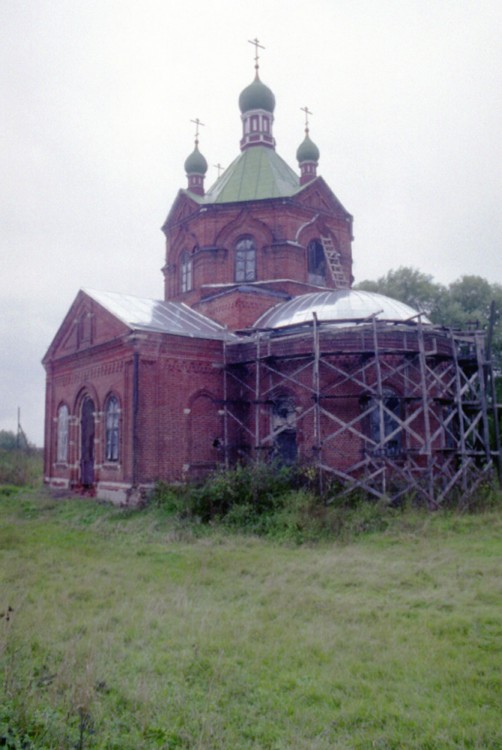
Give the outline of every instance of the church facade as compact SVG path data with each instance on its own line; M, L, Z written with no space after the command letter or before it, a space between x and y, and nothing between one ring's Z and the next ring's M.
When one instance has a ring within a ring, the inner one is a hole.
M379 295L352 290L352 218L318 172L319 150L311 139L307 123L304 139L297 151L298 171L293 170L277 153L273 133L275 97L256 71L255 80L239 95L242 129L239 155L207 191L205 187L206 162L197 142L185 165L188 183L178 194L162 228L166 238L163 300L150 300L109 292L80 290L44 358L46 374L45 479L53 487L85 489L117 503L135 502L159 480L171 482L197 481L215 469L244 461L278 460L284 463L305 462L349 487L358 487L375 496L400 493L411 486L431 504L438 502L454 487L474 484L490 470L486 409L482 405L483 337L459 335L436 328L411 308ZM480 402L474 428L462 405L467 392Z

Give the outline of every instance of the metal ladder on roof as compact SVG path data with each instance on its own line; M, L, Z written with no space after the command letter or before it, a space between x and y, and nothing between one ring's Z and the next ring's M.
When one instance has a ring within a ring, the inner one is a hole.
M334 283L337 288L347 288L348 284L346 278L345 273L340 262L340 254L335 247L332 238L328 236L322 236L320 237L324 252L331 274Z

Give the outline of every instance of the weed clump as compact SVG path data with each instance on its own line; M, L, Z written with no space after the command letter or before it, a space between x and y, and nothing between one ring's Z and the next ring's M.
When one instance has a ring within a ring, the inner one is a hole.
M0 485L21 486L35 486L41 484L43 472L42 465L42 451L36 448L0 449ZM7 495L12 493L7 491Z
M326 486L320 493L318 478L310 467L285 467L272 464L236 466L232 470L216 472L200 485L174 486L158 482L150 503L179 521L214 526L240 533L247 533L300 543L332 538L347 540L363 534L386 530L392 519L399 511L384 502L377 502L359 494L339 497L336 485Z

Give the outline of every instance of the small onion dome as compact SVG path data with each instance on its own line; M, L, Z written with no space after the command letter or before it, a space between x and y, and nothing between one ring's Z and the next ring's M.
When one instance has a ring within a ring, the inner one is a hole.
M307 131L304 140L300 145L297 150L296 155L297 161L301 164L308 161L317 163L319 160L320 153L318 148L314 142L310 138L310 137Z
M194 150L186 159L184 165L185 171L187 175L193 174L202 175L206 174L208 167L206 159L200 152L198 148L198 144L196 143Z
M239 107L242 114L251 110L264 110L272 113L275 108L275 97L271 90L266 85L262 83L257 73L254 81L242 91L239 97Z

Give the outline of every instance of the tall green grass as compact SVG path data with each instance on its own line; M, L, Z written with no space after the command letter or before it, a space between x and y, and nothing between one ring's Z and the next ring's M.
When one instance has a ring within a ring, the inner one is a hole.
M202 524L152 504L142 512L113 508L87 500L57 500L38 492L21 490L0 500L0 738L5 748L49 748L239 750L413 749L501 748L500 705L501 635L501 512L496 509L472 515L448 512L432 514L409 508L389 515L384 529L360 528L338 541L303 545L238 534L221 524Z
M41 485L43 473L43 454L42 450L35 448L23 448L15 449L0 449L0 485L29 486L34 486Z

